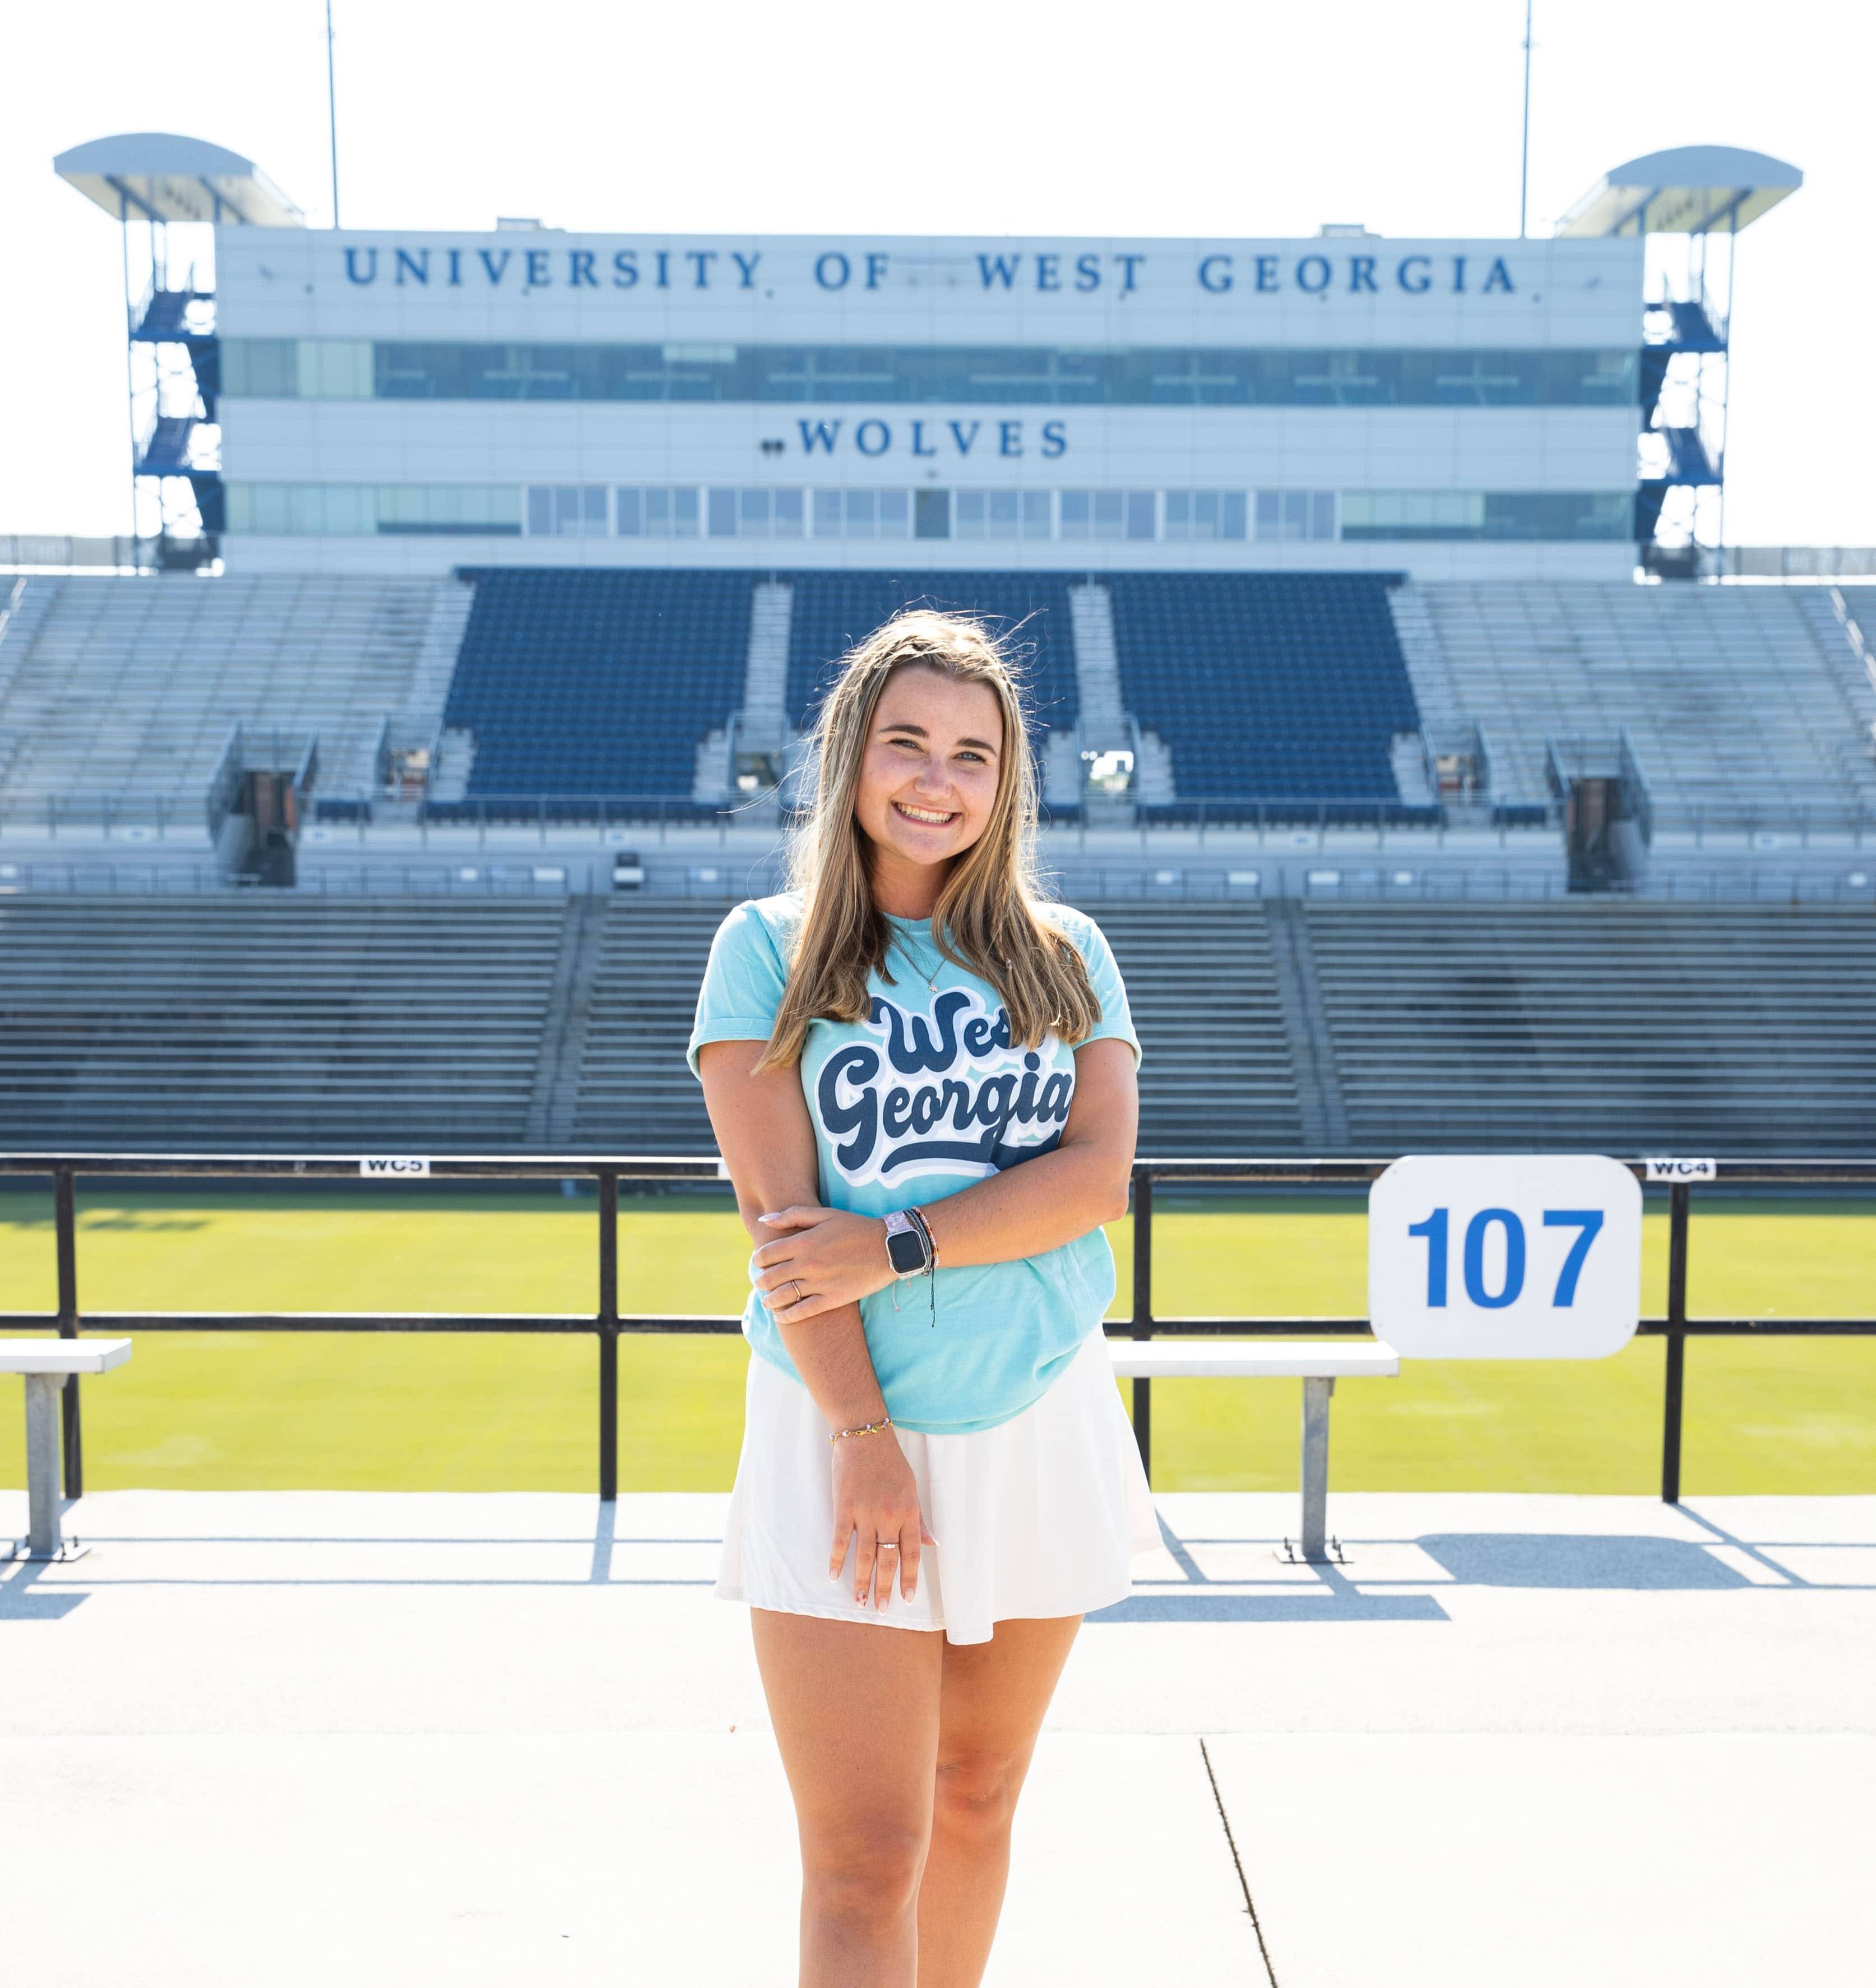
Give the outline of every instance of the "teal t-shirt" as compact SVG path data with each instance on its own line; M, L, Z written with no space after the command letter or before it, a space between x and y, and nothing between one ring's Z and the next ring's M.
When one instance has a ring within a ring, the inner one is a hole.
M1001 998L990 984L940 954L927 921L891 918L895 939L882 974L872 976L870 1018L857 1024L821 1019L810 1024L799 1068L817 1144L821 1204L870 1215L930 1205L1056 1147L1068 1116L1076 1079L1074 1050L1052 1034L1031 1051L1012 1044ZM1104 1232L1100 1229L1036 1256L986 1266L939 1267L934 1291L922 1277L898 1283L861 1301L868 1347L890 1414L906 1428L928 1433L969 1432L1009 1420L1039 1398L1103 1318L1115 1291L1114 1262ZM694 1073L701 1046L722 1040L767 1040L783 996L800 900L791 894L745 902L728 914L716 935L698 999L688 1057ZM1122 981L1106 939L1092 920L1066 907L1045 908L1082 954L1101 1013L1089 1040L1117 1037L1139 1053ZM752 1288L742 1323L753 1351L799 1381L769 1309Z

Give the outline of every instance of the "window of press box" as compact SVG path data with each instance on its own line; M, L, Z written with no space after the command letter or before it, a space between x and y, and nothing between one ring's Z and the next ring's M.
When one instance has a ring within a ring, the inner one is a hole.
M711 537L801 538L805 532L805 494L799 489L711 489L707 492L708 531Z
M803 539L810 522L816 539L1015 540L1049 538L1053 503L1058 536L1065 540L1119 542L1159 537L1172 543L1256 540L1264 543L1483 539L1553 541L1620 540L1632 529L1633 492L1320 491L1018 492L719 489L444 484L299 484L231 481L225 485L228 531L260 536L485 535L603 536L610 527L623 537Z
M230 533L269 536L375 535L378 528L377 491L375 486L230 482L226 487L226 521Z
M521 529L519 492L515 485L389 485L376 486L377 530L379 534L444 535L516 535Z
M908 491L816 490L813 494L813 529L816 537L903 539L911 536L911 497Z
M1256 494L1256 537L1260 541L1327 541L1337 538L1336 499L1333 492L1260 491Z
M745 490L741 492L739 519L742 536L802 538L805 530L805 494L799 489Z
M234 398L350 400L374 397L374 347L369 340L233 339L220 342L221 391Z
M1156 494L1151 492L1064 492L1060 495L1060 536L1065 539L1090 539L1100 541L1151 540L1155 536Z
M1632 495L1628 492L1346 492L1343 496L1343 537L1351 539L1571 541L1621 539L1632 529Z
M569 486L529 486L527 493L527 529L529 536L583 537L605 536L608 529L607 488L603 485L575 485Z
M960 539L1048 539L1051 536L1051 501L1048 492L958 492L954 496L955 534Z
M520 493L515 486L459 485L334 485L232 482L226 486L227 529L234 534L304 536L428 535L431 536L505 536L518 534L521 527Z
M238 396L398 399L984 405L1560 407L1634 405L1638 397L1640 357L1633 348L1391 349L1121 347L1092 350L1049 346L800 346L783 345L228 340L226 391ZM313 351L351 348L330 368ZM267 344L282 349L271 359L257 351Z
M951 492L926 489L916 491L914 494L914 537L921 539L945 539L952 536Z
M1486 498L1482 493L1453 491L1416 492L1350 491L1344 493L1343 502L1344 535L1360 539L1418 536L1459 538L1482 536L1485 523Z
M696 538L700 533L699 493L695 489L621 486L614 493L617 532L620 536L660 538Z
M1247 499L1242 492L1168 492L1164 494L1164 536L1168 540L1188 541L1244 540L1247 535Z

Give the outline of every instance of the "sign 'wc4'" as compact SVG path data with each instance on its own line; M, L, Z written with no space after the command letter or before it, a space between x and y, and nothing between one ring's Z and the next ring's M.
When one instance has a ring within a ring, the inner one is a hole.
M1629 1341L1639 1323L1642 1192L1629 1168L1601 1155L1549 1156L1410 1156L1393 1164L1374 1182L1369 1200L1369 1310L1374 1331L1406 1357L1426 1358L1597 1358L1615 1353Z

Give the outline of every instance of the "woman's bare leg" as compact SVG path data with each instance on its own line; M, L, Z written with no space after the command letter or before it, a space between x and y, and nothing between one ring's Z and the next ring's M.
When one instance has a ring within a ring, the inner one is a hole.
M989 1642L945 1648L931 1843L918 1902L918 1988L978 1988L991 1949L1007 1884L1012 1821L1040 1726L1079 1627L1080 1617L999 1621Z
M803 1868L800 1969L801 1988L913 1988L918 1981L919 1885L930 1844L945 1640L941 1632L751 1609L755 1652L773 1726L796 1808Z

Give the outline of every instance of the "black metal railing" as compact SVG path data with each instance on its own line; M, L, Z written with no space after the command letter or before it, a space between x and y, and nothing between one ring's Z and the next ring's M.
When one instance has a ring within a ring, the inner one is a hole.
M1444 867L1397 871L1353 866L1341 860L1292 871L1280 858L1259 868L1064 866L1057 874L1057 894L1070 903L1308 901L1416 904L1549 902L1573 898L1562 871ZM334 862L325 852L308 864L303 841L297 895L562 898L612 892L615 852L551 851L543 860L446 860ZM252 878L225 874L211 859L28 860L12 854L0 860L0 894L141 897L218 894L253 885ZM1845 871L1773 870L1764 867L1657 874L1618 893L1622 900L1702 904L1852 905L1867 911L1876 908L1876 867ZM709 865L659 864L632 890L647 898L730 904L766 888L773 868L765 857L730 857Z
M58 1306L54 1314L0 1313L0 1330L52 1329L69 1338L87 1329L118 1334L140 1331L423 1332L593 1334L597 1342L600 1499L617 1499L619 1420L618 1342L624 1335L739 1333L738 1314L621 1313L618 1303L617 1202L620 1182L721 1183L725 1176L715 1156L437 1157L421 1162L424 1178L596 1180L598 1195L598 1309L593 1314L157 1313L80 1310L76 1246L76 1182L81 1177L171 1180L230 1178L357 1182L361 1178L394 1179L419 1164L384 1157L0 1153L0 1176L51 1178L53 1190ZM1371 1329L1366 1317L1161 1317L1153 1310L1154 1198L1156 1183L1349 1188L1370 1185L1391 1162L1376 1159L1196 1159L1138 1160L1133 1167L1133 1303L1130 1318L1104 1321L1108 1337L1148 1339L1158 1335L1365 1334ZM1661 1496L1679 1502L1687 1340L1695 1337L1876 1335L1876 1318L1688 1318L1686 1308L1688 1242L1695 1182L1671 1183L1667 1314L1641 1321L1641 1333L1666 1338ZM1719 1161L1702 1188L1876 1187L1876 1159ZM79 1382L69 1377L63 1395L65 1496L83 1494ZM1151 1383L1133 1381L1133 1423L1143 1459L1151 1468ZM1645 1179L1647 1161L1626 1162Z
M1391 1162L1384 1160L1192 1160L1141 1161L1134 1169L1134 1280L1132 1317L1106 1324L1109 1335L1149 1338L1157 1334L1315 1335L1370 1333L1367 1318L1308 1317L1232 1318L1160 1317L1152 1307L1152 1199L1155 1182L1342 1187L1371 1184ZM1667 1314L1641 1320L1639 1333L1666 1338L1661 1496L1670 1504L1679 1500L1686 1341L1692 1337L1876 1336L1876 1319L1688 1318L1686 1307L1688 1239L1695 1182L1669 1184L1670 1226ZM1716 1161L1713 1179L1698 1184L1707 1192L1756 1186L1876 1186L1876 1159ZM1144 1459L1151 1457L1151 1383L1134 1382L1134 1423ZM1647 1178L1648 1162L1625 1161L1640 1179Z

